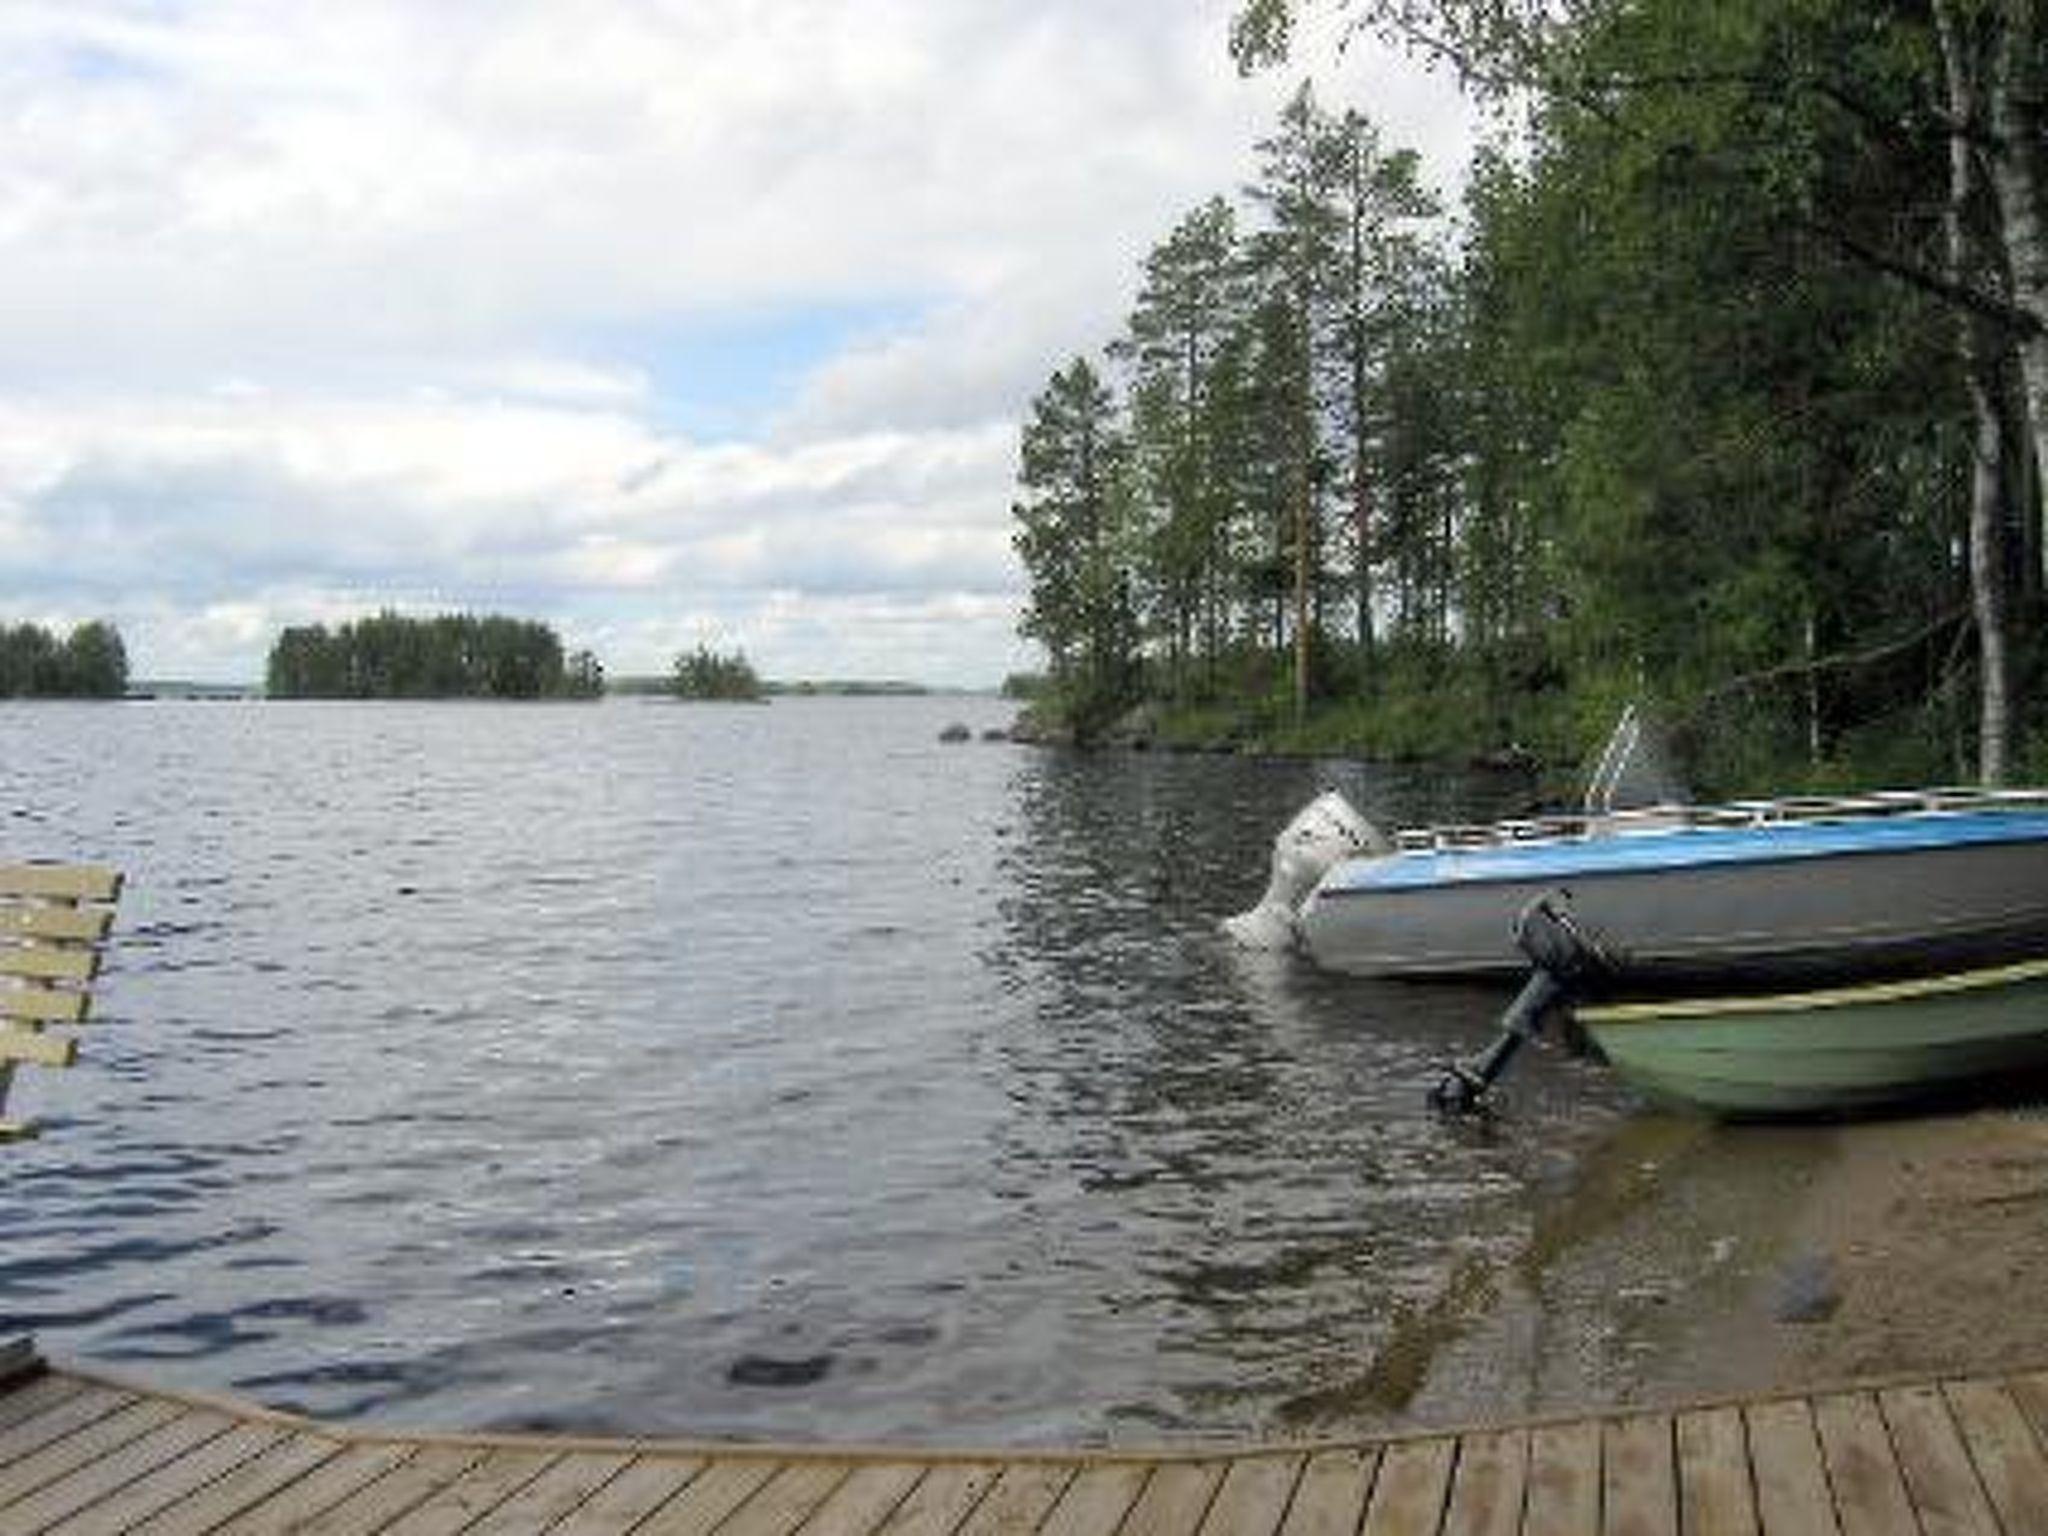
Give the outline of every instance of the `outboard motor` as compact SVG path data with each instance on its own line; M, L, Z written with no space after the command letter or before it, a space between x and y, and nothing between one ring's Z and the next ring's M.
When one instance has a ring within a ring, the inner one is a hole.
M1539 1039L1550 1013L1589 985L1615 973L1618 956L1573 914L1568 891L1559 890L1531 899L1517 915L1512 933L1532 965L1530 976L1501 1019L1501 1033L1490 1048L1471 1063L1452 1063L1427 1096L1431 1107L1446 1114L1466 1113L1482 1107L1492 1086L1524 1045Z
M1384 836L1339 793L1331 789L1314 798L1280 833L1273 848L1269 886L1255 907L1223 921L1223 930L1250 949L1282 949L1294 942L1296 909L1329 869L1340 860L1364 852L1385 852L1389 846Z

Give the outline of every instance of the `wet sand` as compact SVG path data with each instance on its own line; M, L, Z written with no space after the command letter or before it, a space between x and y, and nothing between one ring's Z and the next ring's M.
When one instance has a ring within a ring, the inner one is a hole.
M1830 1125L1734 1126L1646 1112L1629 1120L1538 1204L1527 1240L1510 1262L1474 1263L1452 1276L1433 1305L1407 1318L1359 1381L1303 1401L1300 1425L1412 1427L1826 1386L1917 1373L1977 1372L2048 1367L2048 1111L2004 1108Z

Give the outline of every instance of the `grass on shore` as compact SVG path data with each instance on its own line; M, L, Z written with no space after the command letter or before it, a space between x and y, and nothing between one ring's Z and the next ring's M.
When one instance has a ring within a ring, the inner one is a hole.
M1436 689L1405 689L1317 701L1300 717L1284 694L1232 701L1143 703L1101 722L1084 739L1094 745L1261 756L1337 757L1376 762L1518 767L1562 784L1573 783L1600 746L1627 699L1588 691L1528 694L1505 706L1455 679ZM1974 749L1965 723L1949 712L1917 708L1839 727L1813 752L1803 722L1787 711L1722 705L1665 723L1674 761L1690 779L1697 800L1969 783L1975 779ZM2048 783L2048 729L2020 744L2010 782ZM1072 740L1071 715L1056 697L1040 697L1030 709L1046 740Z

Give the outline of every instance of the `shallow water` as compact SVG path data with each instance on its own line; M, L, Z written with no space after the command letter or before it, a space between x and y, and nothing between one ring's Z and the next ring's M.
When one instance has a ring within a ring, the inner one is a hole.
M1295 959L1237 953L1213 924L1258 894L1272 833L1324 782L1388 823L1510 805L1516 785L1318 764L940 745L942 725L1006 723L997 700L817 700L760 707L194 704L0 707L0 856L107 860L129 871L108 978L77 1070L22 1073L11 1107L44 1120L44 1139L0 1154L0 1332L34 1330L48 1350L307 1411L401 1422L931 1441L1137 1439L1343 1426L1329 1421L1403 1317L1430 1303L1462 1262L1526 1240L1532 1189L1555 1185L1629 1102L1601 1073L1546 1054L1518 1069L1512 1113L1489 1129L1442 1126L1422 1108L1433 1065L1488 1038L1497 995L1323 978Z

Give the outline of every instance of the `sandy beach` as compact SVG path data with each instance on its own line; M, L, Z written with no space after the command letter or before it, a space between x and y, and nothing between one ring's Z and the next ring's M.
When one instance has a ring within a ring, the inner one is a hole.
M1919 1373L1983 1372L2048 1366L2048 1135L2048 1112L2008 1107L1839 1124L1737 1127L1649 1111L1628 1120L1539 1203L1527 1241L1509 1263L1475 1263L1453 1275L1433 1305L1409 1316L1359 1380L1303 1400L1299 1427L1407 1428L1835 1385Z

